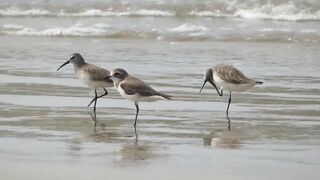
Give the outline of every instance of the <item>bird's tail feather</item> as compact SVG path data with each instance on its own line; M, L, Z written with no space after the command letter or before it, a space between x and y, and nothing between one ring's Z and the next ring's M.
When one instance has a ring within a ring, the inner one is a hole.
M265 82L259 81L254 82L258 85L260 85L264 83Z
M157 91L157 95L169 100L171 100L172 96L158 92Z

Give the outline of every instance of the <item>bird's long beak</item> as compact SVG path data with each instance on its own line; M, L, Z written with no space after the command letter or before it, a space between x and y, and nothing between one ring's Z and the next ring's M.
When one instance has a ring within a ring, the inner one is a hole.
M206 83L207 82L209 81L207 80L205 80L199 92L200 94L202 90Z
M218 89L214 82L210 79L206 79L203 84L201 88L199 93L201 93L202 90L206 83L207 82L211 83L210 84L214 86L214 87L217 91L218 93Z
M57 71L59 71L59 69L66 65L70 63L70 60L67 61L58 68Z
M211 80L208 80L209 83L214 86L217 91L218 91L218 89L214 82L210 79Z
M104 80L110 80L111 78L110 74L109 76L105 77Z

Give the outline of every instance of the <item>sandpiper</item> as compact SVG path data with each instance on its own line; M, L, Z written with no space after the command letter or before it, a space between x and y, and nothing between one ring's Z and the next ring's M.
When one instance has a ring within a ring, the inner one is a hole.
M134 124L134 128L136 128L136 124L139 111L138 101L139 102L151 102L159 100L167 99L170 100L171 96L161 93L155 90L143 81L135 77L131 76L123 69L118 68L111 71L110 76L107 76L106 79L110 79L114 81L114 85L117 90L123 97L128 99L129 100L134 102L136 109L136 114Z
M204 82L200 90L200 93L207 81L208 82L213 85L219 95L219 96L223 96L223 90L226 90L230 92L228 104L226 112L227 117L229 121L230 121L228 113L229 113L229 109L231 101L231 93L232 91L241 92L245 91L254 86L257 84L263 84L263 82L261 81L256 81L247 77L239 70L233 66L232 65L219 64L214 67L215 68L209 69L208 68L204 74L205 75ZM220 92L218 89L219 86ZM216 85L217 83L218 87Z
M96 104L98 99L108 94L107 89L106 91L105 87L110 87L114 86L112 80L105 79L105 77L110 75L109 71L105 69L85 62L84 58L78 53L74 53L70 58L70 59L60 66L57 70L57 71L64 66L70 63L72 63L74 67L75 72L78 78L82 80L88 87L94 89L95 93L95 96L91 101L88 106L89 107L94 101L94 106L93 110L96 111ZM105 92L105 93L99 96L97 94L97 90L98 88L102 88Z

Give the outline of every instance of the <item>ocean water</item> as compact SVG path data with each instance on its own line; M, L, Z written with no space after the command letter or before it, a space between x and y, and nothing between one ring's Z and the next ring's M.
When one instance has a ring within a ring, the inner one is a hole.
M253 1L237 0L217 0L199 1L195 0L161 1L152 0L116 1L90 1L74 0L66 2L61 0L53 1L45 0L41 1L1 1L0 10L0 35L7 35L31 36L88 37L112 38L121 39L144 39L178 41L246 41L263 42L267 41L276 42L310 42L319 43L320 0L296 0L292 1L282 0L257 0Z
M205 1L189 0L166 1L162 0L103 1L99 0L90 1L78 0L64 1L58 0L12 1L0 0L0 179L151 179L236 179L318 179L320 164L320 73L318 69L320 65L320 0L209 0ZM87 61L110 70L119 67L126 69L129 73L142 79L158 90L173 96L173 100L150 103L140 103L140 113L137 126L138 140L134 135L133 123L135 112L134 104L124 99L112 88L108 89L109 95L98 101L96 127L92 121L92 109L86 107L94 93L75 77L72 65L67 66L57 72L57 68L75 52L81 53ZM263 85L255 87L243 93L234 93L229 115L232 122L229 127L225 113L229 96L219 97L208 84L200 95L199 91L203 81L203 71L219 63L233 64L253 79L264 81Z

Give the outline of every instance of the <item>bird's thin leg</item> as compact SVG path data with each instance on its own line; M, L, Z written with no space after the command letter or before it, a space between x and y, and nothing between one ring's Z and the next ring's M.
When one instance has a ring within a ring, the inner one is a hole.
M88 105L89 108L91 104L95 101L96 101L97 96L96 95L96 88L95 91L95 96L90 102Z
M100 98L107 95L108 93L108 91L104 88L103 88L105 92L105 93L97 97L98 98Z
M88 106L88 107L95 101L99 98L100 98L107 95L108 93L108 91L104 88L103 88L105 92L105 93L99 96L95 96L91 101ZM95 89L95 91L96 91L96 90Z
M90 106L96 99L97 98L93 98L88 105L89 108Z
M96 105L98 96L97 95L97 91L95 89L95 98L93 111L95 112L96 110Z
M230 121L228 113L229 113L229 109L231 102L231 92L230 90L230 94L227 108L226 113L228 120L229 121Z
M135 102L136 110L136 114L134 124L134 128L136 128L136 124L139 111L139 109L138 102Z

